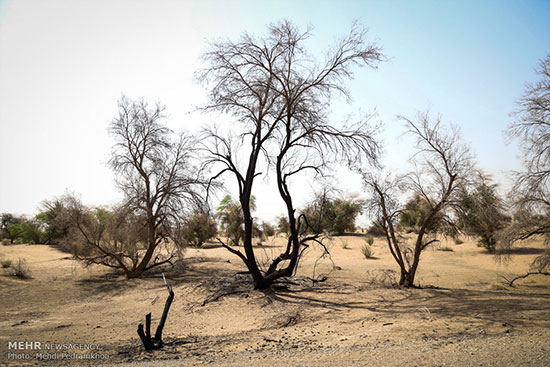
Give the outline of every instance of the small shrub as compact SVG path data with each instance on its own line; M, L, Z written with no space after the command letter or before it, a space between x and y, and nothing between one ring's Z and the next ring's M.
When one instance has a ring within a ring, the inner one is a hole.
M369 259L373 257L373 252L371 248L368 244L363 244L360 250L362 255L367 259Z
M394 270L386 269L381 270L367 271L366 278L366 282L371 285L376 285L381 286L387 288L394 288L398 287L398 283L396 277L396 273Z
M200 248L207 241L217 235L217 227L213 218L206 213L204 213L197 211L184 221L180 234L185 242L196 248Z
M13 262L9 259L4 259L6 260L2 260L1 263L2 268L7 268L11 267L12 263Z
M376 223L372 224L367 230L367 234L368 234L375 237L385 236L385 232L383 228L380 224Z
M5 246L10 244L11 243L9 239L4 239L1 241L3 246L4 244Z
M347 249L349 248L349 244L347 240L341 240L340 243L341 248L343 249Z
M31 277L31 272L26 260L21 258L19 258L16 264L11 266L14 272L14 276L15 276L21 279L30 279Z
M445 246L443 246L438 249L439 251L450 252L454 252L454 251L451 247Z
M262 226L262 230L263 234L266 238L267 240L267 237L271 237L275 235L276 233L276 227L271 224L267 222L263 222L261 228Z
M463 240L457 237L453 239L454 243L457 245L463 244L464 242Z
M373 237L369 236L370 237L365 238L365 242L370 246L372 246L374 241Z

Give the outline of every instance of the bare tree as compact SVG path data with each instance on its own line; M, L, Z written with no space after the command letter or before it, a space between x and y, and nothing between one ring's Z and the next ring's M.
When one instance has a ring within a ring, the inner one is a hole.
M519 107L514 114L516 119L508 128L507 133L510 138L519 138L523 150L525 171L515 173L516 180L510 195L517 212L513 222L502 234L499 249L505 251L511 248L516 242L536 236L542 236L546 244L550 244L550 55L547 55L540 63L536 71L540 78L535 84L527 84L525 92L518 102ZM550 272L550 248L544 254L536 258L531 266L540 272Z
M361 156L373 162L377 158L378 146L373 138L373 131L366 119L349 127L339 128L329 122L327 110L332 93L338 92L349 98L344 82L353 76L351 68L354 64L375 67L382 58L378 45L365 42L366 32L355 25L348 35L335 44L322 65L306 52L304 44L310 35L309 31L301 32L289 21L270 26L267 37L257 38L245 33L237 42L227 41L213 43L209 52L203 54L208 66L198 73L198 78L210 87L210 102L203 110L224 112L233 116L239 124L232 126L231 131L225 133L217 129L210 129L207 133L209 163L220 167L215 179L226 173L232 174L238 187L239 199L244 219L244 253L226 246L230 251L240 257L252 275L255 288L267 288L278 278L291 276L296 268L301 251L306 243L316 241L316 236L302 236L308 220L303 214L297 218L290 188L290 180L307 170L320 174L335 160L350 162ZM250 201L255 179L262 174L275 174L278 191L285 204L289 225L289 236L287 248L263 272L258 266L252 243L253 218L251 214Z
M454 128L449 132L444 129L439 118L434 122L430 120L429 113L419 113L419 121L415 122L405 117L400 117L405 123L409 133L416 138L417 151L412 160L416 169L405 176L394 177L377 175L367 173L363 174L365 186L371 193L371 198L367 205L367 209L375 218L378 226L383 229L390 252L400 268L401 274L399 284L408 287L413 287L416 273L419 265L421 253L430 245L439 241L437 231L429 231L429 227L441 230L445 227L453 229L452 206L457 200L458 188L468 184L474 170L473 162L469 148L462 143L458 130ZM419 221L415 239L410 243L399 237L395 226L403 212L404 206L398 201L399 195L409 191L421 198L426 205L426 209Z
M110 126L110 131L116 141L109 164L117 175L117 183L124 195L124 207L132 211L136 217L143 218L143 225L146 232L145 249L140 255L140 260L134 269L127 274L129 278L139 277L144 270L151 267L149 263L157 258L153 256L160 243L170 240L178 242L176 230L182 221L181 216L203 203L203 199L200 193L201 188L205 188L209 182L201 177L201 172L193 163L192 151L196 143L191 136L181 133L174 141L172 131L161 123L165 108L159 104L152 107L142 100L134 102L123 96L119 102L119 113ZM162 263L171 261L166 258ZM154 262L158 265L162 262Z

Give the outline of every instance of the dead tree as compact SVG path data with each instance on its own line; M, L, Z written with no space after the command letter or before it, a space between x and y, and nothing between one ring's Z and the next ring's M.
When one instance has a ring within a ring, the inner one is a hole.
M539 64L536 72L540 77L536 83L527 85L524 94L517 102L519 107L514 114L516 119L508 128L507 133L510 138L518 138L525 157L523 172L515 172L515 182L509 196L516 210L516 214L513 223L503 232L498 245L498 250L505 255L517 242L531 238L542 238L546 246L550 246L550 55L547 55ZM550 271L550 249L538 257L531 266L539 272Z
M172 136L172 131L161 123L165 108L159 104L151 108L144 100L132 101L123 96L119 102L119 113L110 126L110 131L116 141L109 164L117 176L117 183L124 195L124 206L131 209L143 219L143 226L146 232L145 249L134 269L126 275L130 278L139 277L144 270L148 268L149 262L155 259L154 254L160 244L169 240L177 242L178 238L174 230L182 221L182 216L191 209L202 204L201 188L207 187L208 181L202 178L201 171L194 163L193 148L196 142L192 136L182 133L174 140Z
M371 193L368 209L384 232L390 253L399 266L401 274L399 284L408 287L413 287L416 273L420 262L421 253L430 245L439 241L437 233L429 231L430 227L435 228L447 225L453 228L453 219L449 212L458 194L458 188L468 184L474 172L473 162L469 148L461 142L459 132L455 129L446 134L439 118L434 122L430 121L428 112L419 114L419 122L414 122L404 117L400 118L405 122L409 133L416 138L417 152L413 158L416 170L406 175L395 178L377 176L367 173L363 175L365 186ZM397 236L395 225L403 211L403 206L398 199L400 195L410 191L421 198L427 205L427 211L423 214L416 232L416 237L410 245Z
M164 309L160 320L155 333L155 335L152 339L150 330L151 324L151 313L146 314L146 318L145 331L144 330L144 326L141 322L138 326L137 332L146 350L150 350L159 349L163 347L162 336L163 329L167 318L168 313L174 297L174 293L172 288L168 284L163 274L164 282L168 290L169 295L165 303Z
M245 33L237 42L227 41L214 43L203 58L209 65L197 74L198 78L210 87L210 102L203 111L225 112L234 117L236 122L229 129L213 128L205 132L205 149L209 164L218 168L214 181L227 172L232 175L238 188L238 196L244 220L244 253L224 244L227 249L243 261L253 278L255 288L266 289L278 278L292 276L305 243L318 241L317 237L304 235L307 222L305 216L297 216L289 182L308 170L320 175L335 161L355 162L361 156L374 163L378 156L378 147L367 119L348 127L338 127L327 119L331 95L337 92L349 97L344 85L352 76L352 65L375 67L382 58L378 45L365 42L366 32L355 25L348 35L336 43L323 64L319 63L304 50L304 43L310 35L308 31L302 33L289 21L270 26L267 37L257 38ZM265 270L259 268L252 244L253 220L250 203L256 178L261 174L275 176L279 194L285 205L289 226L289 236L286 248Z

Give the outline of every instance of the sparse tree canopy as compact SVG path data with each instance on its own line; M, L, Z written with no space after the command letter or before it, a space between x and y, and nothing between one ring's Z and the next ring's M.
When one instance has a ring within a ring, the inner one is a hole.
M524 163L525 171L516 173L516 180L510 195L512 199L517 212L513 222L504 232L499 243L499 250L506 251L512 247L517 241L524 240L533 236L542 236L546 244L550 244L550 55L548 55L540 63L536 71L540 78L535 84L527 84L525 92L518 102L518 108L515 113L516 120L509 127L507 131L508 135L513 138L519 138L525 157ZM536 259L532 266L541 271L550 271L550 248L545 253Z
M209 183L201 177L201 171L193 165L192 148L195 143L191 137L182 133L174 140L170 130L161 123L164 108L158 104L153 108L143 101L132 101L123 96L119 102L118 115L110 125L110 131L116 141L109 164L115 173L117 183L124 195L124 202L111 209L99 208L93 209L85 207L73 196L69 195L61 199L62 215L55 215L57 223L63 228L68 223L68 233L63 240L63 247L70 249L77 258L89 264L95 263L124 270L128 278L138 277L146 270L165 263L171 263L176 253L173 247L182 244L180 226L185 215L204 203L199 191ZM160 251L160 244L173 246L170 251ZM54 203L46 207L59 211L59 206Z
M185 214L195 207L199 207L204 203L199 191L207 185L207 181L201 177L201 171L194 166L192 152L196 143L191 136L182 133L174 139L171 132L161 121L164 116L164 107L158 104L151 108L142 100L134 102L122 96L119 104L118 116L111 122L110 131L116 141L109 164L117 176L117 183L124 195L124 207L132 211L134 216L145 219L146 246L139 263L132 272L128 273L128 277L138 277L149 266L149 262L156 259L153 255L161 242L169 240L178 242L175 230Z
M417 123L405 117L399 117L404 121L409 133L417 139L417 152L413 159L416 170L403 177L389 178L367 173L363 175L366 188L371 192L371 198L367 206L368 210L376 219L378 225L384 230L390 252L400 268L401 274L399 284L409 287L414 286L415 275L419 265L421 253L431 244L438 242L437 232L429 233L428 228L454 228L451 203L456 202L460 187L467 187L474 170L473 162L469 148L463 144L456 128L447 133L439 118L433 122L427 112L419 114ZM401 239L397 236L395 227L403 213L404 206L397 200L400 194L409 190L426 205L416 223L418 227L415 239L409 244L406 239Z
M366 42L366 32L356 26L330 49L324 62L320 63L305 51L305 42L310 35L309 31L301 32L289 21L269 26L268 35L260 38L245 34L237 41L224 41L211 44L210 50L203 57L208 66L198 73L198 78L209 86L210 103L203 110L227 113L237 120L229 129L211 129L205 133L206 148L210 164L219 168L216 178L227 172L232 175L238 188L238 196L244 220L244 253L225 246L232 252L240 257L252 275L256 288L267 288L278 278L293 275L303 244L317 238L301 236L307 224L306 216L296 217L290 185L290 181L307 170L320 174L334 161L355 162L360 158L375 161L378 154L378 146L373 138L373 131L366 119L348 127L339 127L328 121L328 108L332 94L339 93L348 96L344 83L352 77L352 67L364 65L375 67L382 58L379 47L375 44ZM286 207L290 235L287 248L265 270L259 268L252 244L253 221L250 204L254 183L258 175L271 173L275 177L279 193Z
M63 214L64 209L64 203L63 198L55 198L51 200L44 200L40 206L40 212L34 217L42 223L45 228L44 231L44 239L45 243L54 245L59 243L62 238L67 235L70 225L67 219Z
M518 173L514 190L520 193L517 204L530 207L535 210L545 211L550 204L550 54L540 64L536 71L540 78L535 84L528 84L525 92L518 102L519 107L515 114L516 120L509 127L507 132L509 136L519 138L525 157L524 163L526 171Z

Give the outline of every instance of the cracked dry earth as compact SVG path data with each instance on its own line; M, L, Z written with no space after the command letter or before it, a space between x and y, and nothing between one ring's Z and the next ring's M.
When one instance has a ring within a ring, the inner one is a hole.
M307 253L295 279L272 290L263 292L251 290L248 276L236 274L244 269L240 261L223 249L212 244L201 250L187 250L183 269L167 270L167 277L176 294L164 330L165 348L145 353L136 332L137 326L151 311L155 328L168 295L160 274L151 274L142 279L126 280L99 267L83 268L57 249L45 246L12 245L0 247L0 257L12 259L26 258L31 268L33 280L15 279L5 269L0 278L1 301L0 364L10 366L193 366L197 365L240 366L550 366L550 279L536 276L517 281L514 289L505 285L503 280L525 272L533 258L542 252L542 243L535 241L524 243L506 263L497 263L471 241L458 245L446 243L453 251L428 250L422 257L417 281L422 289L397 289L393 287L397 269L380 239L374 242L375 259L365 260L359 250L364 241L359 235L333 239L329 246L333 258L317 261L321 253L314 250ZM92 345L98 347L91 351L109 358L79 359L91 350L67 350L69 357L41 361L35 354L41 350L25 350L29 358L20 359L8 358L10 341ZM275 256L284 242L280 239L271 239L256 251L267 258ZM313 283L311 277L327 281ZM348 248L339 245L344 239Z

